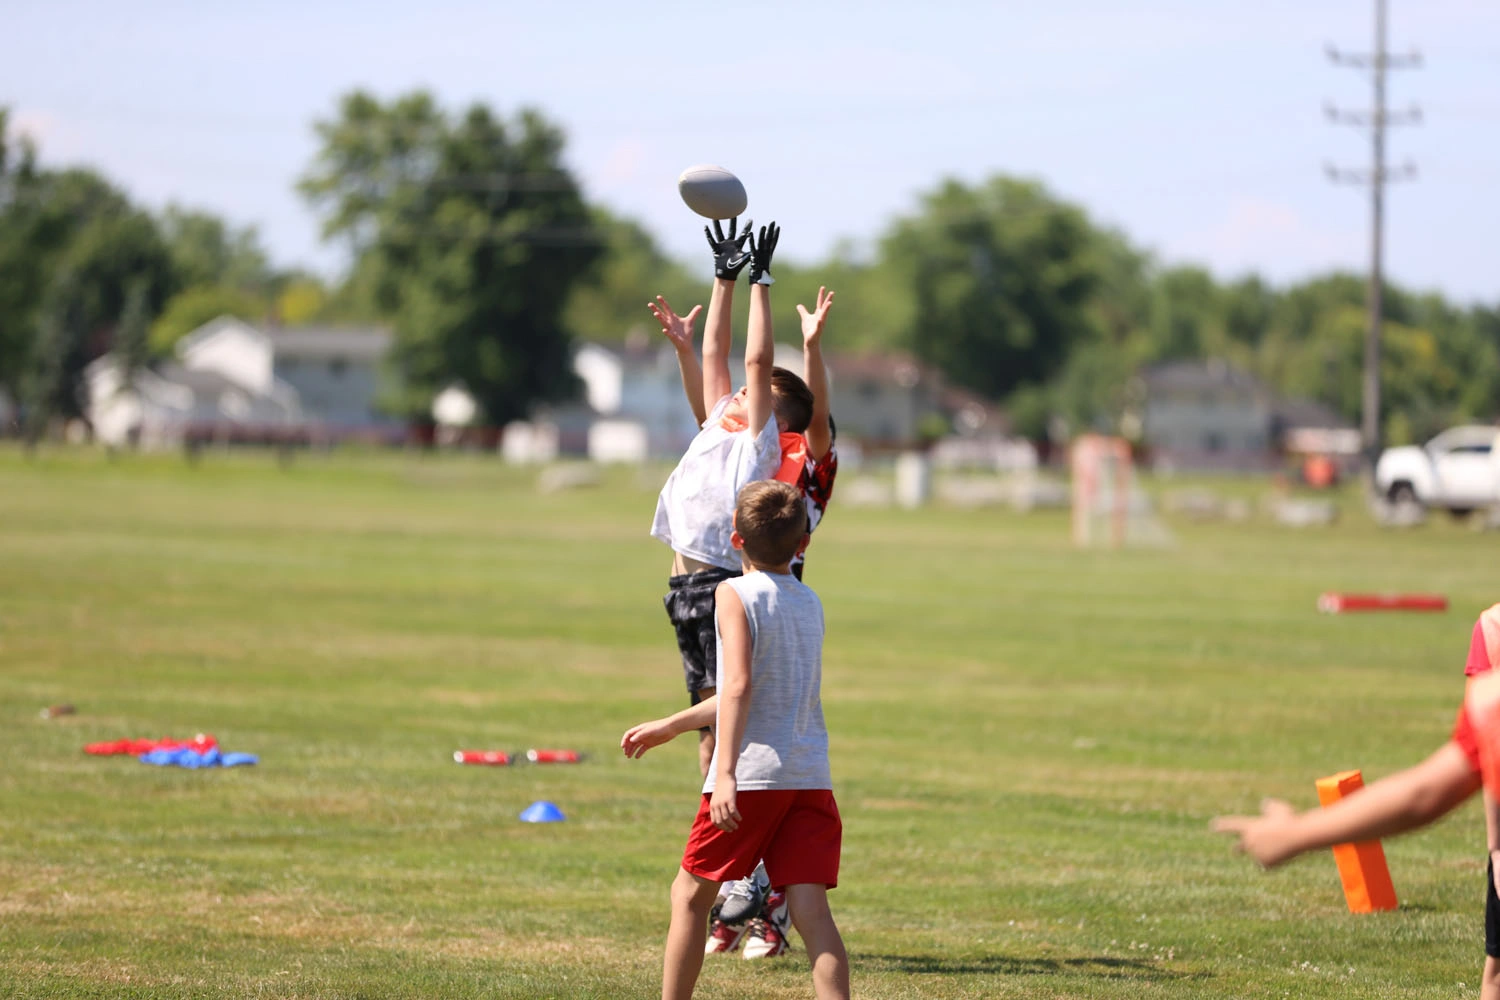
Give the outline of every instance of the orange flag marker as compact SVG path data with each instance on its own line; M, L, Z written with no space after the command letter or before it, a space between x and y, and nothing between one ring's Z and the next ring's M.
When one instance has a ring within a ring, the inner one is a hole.
M1348 907L1353 914L1397 909L1398 903L1380 840L1362 842L1336 845L1332 849L1344 890ZM1326 807L1364 788L1360 770L1350 770L1317 780L1316 786L1321 806Z

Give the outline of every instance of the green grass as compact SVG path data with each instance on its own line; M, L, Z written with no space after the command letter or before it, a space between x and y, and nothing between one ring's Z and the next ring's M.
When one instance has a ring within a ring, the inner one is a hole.
M660 604L668 553L646 536L657 473L615 472L600 489L542 496L532 474L480 460L383 457L301 459L283 471L261 456L181 460L0 451L0 995L30 997L649 997L657 995L666 895L696 803L695 749L686 740L630 762L611 752L625 727L683 704L675 646ZM836 504L808 563L827 612L824 695L845 838L842 884L831 897L851 953L856 993L868 997L1446 997L1476 993L1482 949L1483 820L1473 803L1434 829L1386 844L1402 911L1351 917L1326 853L1266 876L1205 830L1213 814L1251 810L1265 793L1313 804L1313 779L1352 766L1375 778L1418 760L1447 737L1474 615L1497 598L1492 539L1446 523L1382 533L1356 514L1331 530L1175 523L1175 548L1110 553L1073 551L1062 514L854 509ZM262 757L258 768L188 773L81 754L85 741L200 732ZM811 989L800 951L790 961L707 961L701 996L805 997ZM1336 588L1445 591L1454 604L1448 615L1318 616L1316 594ZM453 749L572 745L593 755L578 768L460 768ZM541 797L563 806L567 823L532 827L515 816ZM65 700L78 715L42 721L38 708Z

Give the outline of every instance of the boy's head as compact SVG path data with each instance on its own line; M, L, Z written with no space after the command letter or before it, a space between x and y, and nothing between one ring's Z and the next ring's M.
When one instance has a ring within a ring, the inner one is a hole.
M787 564L805 543L808 532L808 515L801 493L789 483L771 480L748 483L738 494L734 516L735 529L731 542L743 551L746 558L757 567L781 566Z
M804 380L789 370L774 366L771 377L772 405L781 432L804 433L811 421L814 397ZM743 418L745 414L747 391L746 387L741 387L732 400L726 414Z
M773 408L782 432L804 433L811 421L814 404L814 396L804 380L786 368L774 367L772 371L772 388Z

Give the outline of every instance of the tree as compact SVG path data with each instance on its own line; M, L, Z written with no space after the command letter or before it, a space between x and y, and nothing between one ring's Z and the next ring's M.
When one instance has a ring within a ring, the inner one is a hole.
M34 148L25 140L12 144L9 137L7 108L0 106L0 392L15 400L21 397L22 377L30 356L39 299L37 277L38 261L32 245L32 232L35 226L34 190L37 182Z
M231 316L254 323L267 315L267 305L261 298L242 290L224 285L208 284L186 288L171 298L150 328L149 345L151 354L156 357L169 355L180 339L205 324L221 316Z
M45 294L39 310L27 392L32 441L53 417L68 419L85 415L84 370L88 363L111 347L123 318L131 324L130 338L138 338L137 325L144 325L164 300L174 280L170 258L149 215L131 208L117 195L83 218L81 226L67 243L45 285ZM129 364L139 366L139 346L131 343Z
M592 212L592 225L603 238L602 252L594 264L572 289L564 315L564 324L569 331L594 340L623 340L628 333L638 330L656 335L656 327L644 305L650 298L660 293L685 311L690 303L706 298L713 272L702 265L707 261L707 247L697 272L665 256L650 233L635 221L615 217L605 210L596 208Z
M317 124L323 148L300 188L324 217L323 236L347 240L372 283L374 303L395 321L394 361L405 387L402 408L410 415L424 415L433 395L450 381L463 381L493 424L526 416L533 404L565 397L575 391L570 338L562 318L571 293L603 251L603 241L569 172L562 166L563 134L534 110L522 110L513 121L502 121L481 103L450 119L426 93L413 93L384 104L364 92L345 96L336 119Z
M922 214L896 222L882 242L882 253L901 270L913 302L913 320L907 336L914 353L940 367L951 380L998 399L1019 386L1043 382L1061 368L1071 349L1093 332L1089 304L1102 279L1094 229L1081 209L1056 200L1038 183L997 176L975 189L951 179L924 197Z
M272 278L271 268L253 227L234 229L222 219L209 213L169 205L160 217L161 234L170 252L173 267L181 287L216 285L256 294L263 294Z

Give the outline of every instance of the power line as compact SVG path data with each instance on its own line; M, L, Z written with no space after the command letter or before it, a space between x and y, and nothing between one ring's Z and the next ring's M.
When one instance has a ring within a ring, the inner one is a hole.
M1330 105L1324 111L1331 122L1353 126L1369 133L1372 149L1372 166L1367 170L1338 168L1328 164L1325 169L1332 182L1368 186L1371 198L1370 270L1367 296L1369 313L1364 355L1361 438L1372 476L1380 445L1380 378L1383 299L1383 235L1384 191L1387 184L1416 177L1416 166L1409 162L1393 170L1385 165L1385 131L1390 126L1421 123L1421 111L1416 107L1393 113L1387 109L1385 83L1388 70L1421 67L1423 57L1415 51L1395 56L1386 49L1386 0L1375 0L1375 45L1371 53L1346 53L1329 44L1326 54L1334 64L1370 71L1373 83L1373 107L1367 111L1344 111Z

